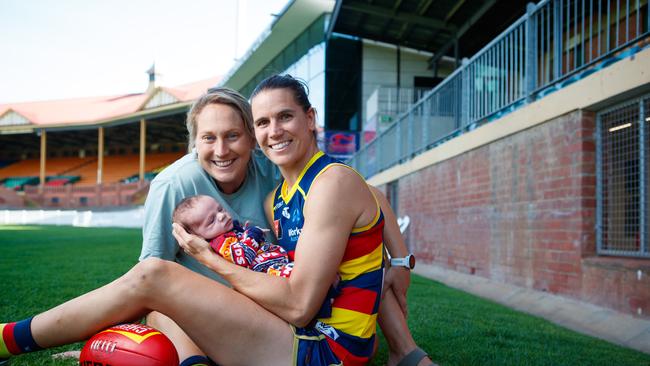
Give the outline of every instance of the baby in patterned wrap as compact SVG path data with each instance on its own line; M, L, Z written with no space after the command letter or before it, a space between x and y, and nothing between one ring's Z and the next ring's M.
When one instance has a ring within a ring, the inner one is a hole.
M208 241L213 250L227 260L231 262L258 272L263 272L282 277L289 277L293 268L293 263L289 261L287 252L281 247L265 240L264 232L268 230L246 224L242 227L214 198L204 195L197 195L184 198L176 207L173 214L173 221L183 226L188 232L201 237Z

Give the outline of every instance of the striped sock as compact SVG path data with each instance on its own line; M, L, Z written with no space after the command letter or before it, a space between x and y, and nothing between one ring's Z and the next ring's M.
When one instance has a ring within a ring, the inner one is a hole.
M32 336L31 329L31 325L32 317L18 322L4 324L0 324L0 360L15 355L23 353L36 351L41 349L41 347L37 345Z

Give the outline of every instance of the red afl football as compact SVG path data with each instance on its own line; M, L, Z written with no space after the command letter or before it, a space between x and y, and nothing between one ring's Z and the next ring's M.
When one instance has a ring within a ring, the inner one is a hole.
M178 366L179 362L177 352L171 341L163 334L157 330L148 326L140 324L122 324L107 329L96 334L88 340L81 352L79 362L80 366Z

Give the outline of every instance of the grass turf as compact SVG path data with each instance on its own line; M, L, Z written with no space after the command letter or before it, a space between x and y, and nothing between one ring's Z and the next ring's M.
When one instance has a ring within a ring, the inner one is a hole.
M431 354L433 359L442 365L650 365L650 356L567 330L539 318L518 312L414 275L409 295L409 326L419 345ZM135 229L54 227L50 226L0 226L0 322L14 321L24 318L107 283L126 271L136 262L140 249L140 231ZM79 343L19 357L12 360L12 366L35 365L78 365L74 360L52 360L50 354L79 348L83 345ZM380 349L372 365L384 365L387 356L385 340L380 336Z

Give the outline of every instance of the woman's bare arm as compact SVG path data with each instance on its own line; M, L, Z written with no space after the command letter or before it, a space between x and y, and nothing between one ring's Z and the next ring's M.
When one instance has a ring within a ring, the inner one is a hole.
M383 232L385 245L387 250L391 257L399 258L408 255L408 251L398 225L396 216L390 204L383 193L375 187L369 186L379 203L384 215L385 223ZM410 270L402 267L389 267L385 276L384 289L384 293L388 290L392 290L405 317L408 315L407 300L407 292L410 285Z

